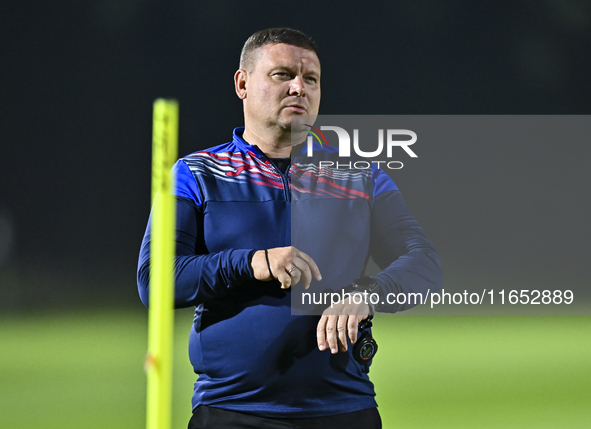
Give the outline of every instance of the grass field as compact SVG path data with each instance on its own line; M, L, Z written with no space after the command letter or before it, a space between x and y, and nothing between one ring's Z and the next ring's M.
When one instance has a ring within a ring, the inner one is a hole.
M385 428L591 428L591 316L399 316L379 315L373 331L379 344L379 352L369 375L375 383ZM147 335L147 312L119 310L36 315L0 319L0 427L14 429L37 427L52 428L144 428L145 378L143 367ZM177 313L176 323L174 413L173 428L185 428L190 414L190 399L194 377L187 358L187 339L192 315L189 310Z

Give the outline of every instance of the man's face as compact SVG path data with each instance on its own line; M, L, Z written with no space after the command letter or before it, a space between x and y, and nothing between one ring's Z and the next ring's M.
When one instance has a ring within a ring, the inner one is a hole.
M255 53L254 68L248 73L245 85L244 107L246 120L256 127L280 127L286 130L291 129L292 119L298 116L307 115L317 116L320 100L320 65L318 57L313 51L286 44L270 44L258 49Z

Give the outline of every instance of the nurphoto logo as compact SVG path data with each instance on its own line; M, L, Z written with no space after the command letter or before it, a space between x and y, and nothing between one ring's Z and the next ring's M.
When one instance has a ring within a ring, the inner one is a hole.
M340 166L347 166L348 168L365 169L371 168L371 163L376 164L379 169L383 165L390 169L402 169L403 163L399 161L391 161L395 148L402 148L406 154L412 158L417 158L416 153L409 147L417 142L417 134L413 131L405 129L377 129L377 148L371 151L363 150L360 146L359 129L353 129L353 150L359 157L371 159L370 161L358 161L351 163L342 163L336 162L336 169ZM312 158L314 141L315 140L319 143L321 147L328 146L327 139L323 131L333 131L338 139L338 153L340 158L351 158L351 138L349 132L342 127L334 126L320 126L320 129L308 124L302 124L309 127L307 139L307 156ZM335 166L335 162L331 161L319 161L319 167L331 167ZM376 160L376 158L383 156L385 146L387 160ZM409 138L405 140L399 140L400 136L405 136Z

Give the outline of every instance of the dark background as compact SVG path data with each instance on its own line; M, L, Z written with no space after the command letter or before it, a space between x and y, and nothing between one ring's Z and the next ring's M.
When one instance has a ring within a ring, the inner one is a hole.
M244 40L258 29L280 26L297 28L314 37L320 48L323 76L321 114L591 114L591 2L570 0L361 2L278 2L92 0L52 2L0 3L1 78L0 209L0 312L84 305L138 304L135 281L137 254L149 212L152 103L158 97L176 97L180 102L180 155L230 140L232 128L242 124L241 103L235 95L232 79ZM589 237L589 147L557 141L555 147L538 147L533 141L518 150L520 162L508 162L498 169L473 168L468 178L450 163L446 171L449 187L435 173L399 183L408 203L442 256L448 288L501 273L508 279L576 283L582 291L588 281ZM507 222L491 222L500 213L514 213L512 228L521 244L509 257L496 259L478 252L497 240ZM450 147L448 154L458 153L457 163L465 166L484 158L499 161L505 156L494 147L475 146L470 148ZM506 177L494 212L480 209L487 198L481 183L497 183L495 177ZM455 224L458 213L469 213L474 221L451 233L446 225ZM536 179L552 174L553 189L541 190ZM528 187L515 187L508 178L527 178ZM454 210L440 210L453 200ZM528 240L543 235L545 240Z

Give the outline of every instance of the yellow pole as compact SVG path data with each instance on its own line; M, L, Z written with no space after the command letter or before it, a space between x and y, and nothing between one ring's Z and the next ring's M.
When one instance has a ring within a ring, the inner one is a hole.
M178 149L178 103L174 100L159 99L154 102L153 131L152 190L153 210L151 224L151 266L150 278L148 351L146 359L147 382L147 429L169 429L171 425L172 387L172 369L174 280L173 269L175 246L174 234L175 230L176 207L173 195L174 178L170 170L176 160Z

